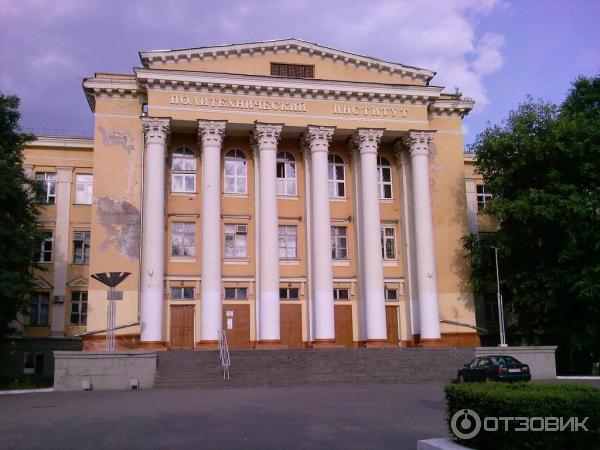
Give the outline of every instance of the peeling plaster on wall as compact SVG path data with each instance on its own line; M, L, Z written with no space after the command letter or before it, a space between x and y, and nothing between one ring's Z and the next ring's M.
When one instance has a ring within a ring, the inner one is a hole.
M126 131L118 130L114 130L110 132L106 131L103 127L99 127L99 130L102 136L102 140L104 145L109 146L121 146L127 153L131 154L135 149L134 140Z
M134 198L138 196L139 185L138 178L137 169L140 163L138 160L138 154L136 147L136 141L134 137L136 133L129 129L115 129L108 131L102 127L98 127L102 136L103 144L109 147L117 146L123 149L129 156L125 159L127 166L127 186L124 192L126 198Z
M114 245L119 253L127 257L131 260L135 260L139 259L141 224L141 218L140 211L129 202L121 201L114 201L108 197L101 197L97 199L97 214L100 222L106 231L107 237L100 247L100 251L106 251L110 245Z

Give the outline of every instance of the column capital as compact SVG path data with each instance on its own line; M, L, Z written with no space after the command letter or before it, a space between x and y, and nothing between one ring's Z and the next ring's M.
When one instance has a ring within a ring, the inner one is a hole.
M309 125L306 132L302 134L301 139L302 147L308 149L311 153L320 152L328 152L329 144L331 141L336 127L326 127Z
M385 129L373 128L358 128L352 136L350 142L358 151L361 155L363 154L372 153L377 154L377 150Z
M405 165L409 163L409 148L406 143L403 139L399 139L394 142L394 147L395 155L397 160L401 165Z
M250 140L252 145L259 151L263 149L269 149L276 148L278 141L280 140L283 124L275 124L256 122L255 125L255 129L251 131Z
M170 134L170 118L165 118L143 117L142 121L146 144L152 143L161 144L166 144Z
M201 144L206 145L213 145L221 147L225 134L227 121L216 121L198 120L198 136Z
M409 130L407 136L405 136L404 141L405 145L407 146L411 156L415 156L422 155L428 156L430 151L430 145L433 140L434 135L436 131L413 130Z

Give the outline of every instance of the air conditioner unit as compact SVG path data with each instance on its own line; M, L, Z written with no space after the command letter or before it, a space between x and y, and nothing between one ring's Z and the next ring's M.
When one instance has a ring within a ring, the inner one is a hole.
M65 296L63 295L54 295L53 298L53 303L64 303L65 299Z

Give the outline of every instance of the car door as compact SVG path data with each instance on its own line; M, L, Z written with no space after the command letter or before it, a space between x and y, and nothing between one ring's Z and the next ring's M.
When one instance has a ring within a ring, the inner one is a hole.
M480 359L476 368L474 372L474 381L485 381L487 376L487 372L492 365L492 362L490 358L485 357Z
M463 376L464 381L473 381L474 379L475 370L480 359L481 358L475 358L469 363L468 367L463 368L462 372Z

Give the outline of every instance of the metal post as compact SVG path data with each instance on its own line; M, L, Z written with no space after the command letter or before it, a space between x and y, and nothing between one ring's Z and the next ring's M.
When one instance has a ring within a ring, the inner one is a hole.
M497 247L494 246L496 270L497 284L497 291L498 313L499 323L500 343L499 347L507 347L505 332L505 326L503 305L503 301L500 288L499 266L498 261L498 254Z

